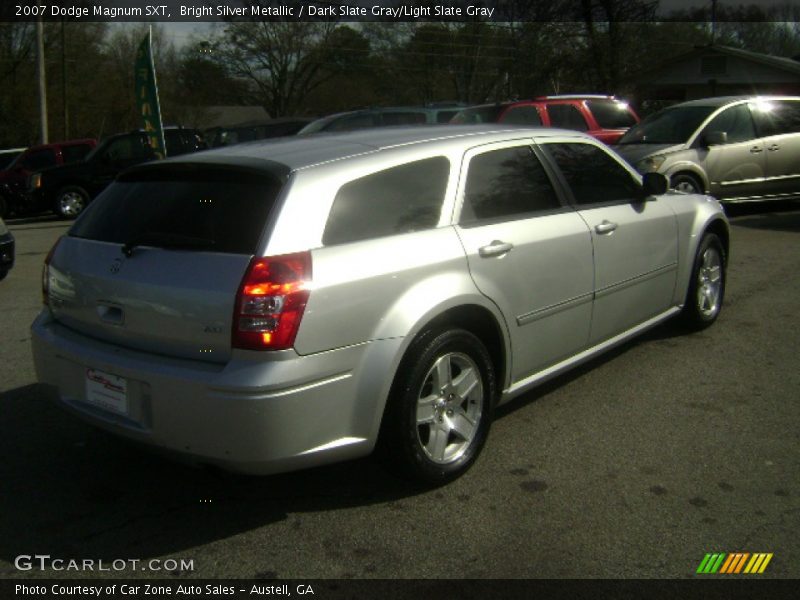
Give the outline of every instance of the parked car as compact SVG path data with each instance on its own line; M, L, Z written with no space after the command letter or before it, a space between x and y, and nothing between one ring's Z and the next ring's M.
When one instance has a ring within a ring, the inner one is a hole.
M0 280L4 279L14 264L15 256L15 239L0 216Z
M546 380L678 314L693 327L707 327L720 315L730 232L721 205L710 197L668 193L663 175L641 176L601 142L578 132L493 126L462 129L447 127L381 129L242 145L147 164L127 171L92 204L47 255L43 276L45 307L32 325L33 354L38 380L56 389L60 404L98 426L142 442L188 455L195 461L250 473L270 473L314 466L379 451L404 472L431 484L459 477L475 461L487 437L493 410Z
M322 132L338 132L377 127L439 124L446 123L460 111L461 107L452 103L444 103L444 105L432 105L424 107L397 107L373 108L334 114L313 121L299 131L300 135Z
M0 217L26 211L26 193L28 178L33 172L52 167L80 161L97 145L97 140L90 138L86 138L46 144L32 147L20 153L4 170L0 171Z
M52 210L62 218L75 218L94 197L109 185L120 172L129 167L155 158L144 131L134 131L107 137L81 162L40 171L31 175L28 182L27 205L29 210ZM200 132L194 129L169 127L164 130L167 156L175 156L207 148Z
M620 139L615 149L641 172L657 172L666 175L674 188L691 193L707 192L726 202L733 202L793 197L800 197L800 97L776 96L753 97L740 96L701 99L674 105L650 116Z
M204 136L210 148L232 145L240 143L264 139L294 135L311 122L310 118L280 118L266 121L249 122L231 126L221 127L215 127L204 130Z
M608 144L613 144L632 126L639 122L639 117L627 103L612 96L592 95L560 96L543 96L529 100L480 105L464 109L454 116L450 123L460 124L502 123L529 126L542 126L562 128L585 132Z

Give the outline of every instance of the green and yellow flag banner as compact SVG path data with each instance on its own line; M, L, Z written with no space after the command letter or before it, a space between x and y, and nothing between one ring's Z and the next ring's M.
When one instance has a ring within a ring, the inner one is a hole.
M137 103L143 124L143 128L148 137L149 143L156 157L160 159L166 157L166 152L163 129L161 118L155 71L152 54L151 30L141 43L137 52L135 66L135 87Z
M752 553L741 552L737 553L707 553L697 569L696 574L762 574L773 557L773 553Z

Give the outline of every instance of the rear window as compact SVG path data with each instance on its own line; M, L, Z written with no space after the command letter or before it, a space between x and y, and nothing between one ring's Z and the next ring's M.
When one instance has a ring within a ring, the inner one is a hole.
M347 183L337 192L323 235L323 244L331 245L434 228L438 224L449 174L449 161L443 157L436 157L405 164L378 172Z
M628 107L628 105L622 102L595 100L588 100L587 106L600 127L604 129L622 129L631 127L637 123Z
M256 252L258 241L281 187L276 178L266 173L234 168L205 165L171 165L163 167L140 169L124 175L93 201L69 232L70 236L112 243L197 249L223 253L252 254Z

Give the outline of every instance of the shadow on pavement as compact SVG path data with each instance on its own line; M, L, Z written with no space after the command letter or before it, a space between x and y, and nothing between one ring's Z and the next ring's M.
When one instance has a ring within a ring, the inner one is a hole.
M60 558L92 558L110 561L121 558L148 558L180 552L291 517L291 513L314 512L389 502L423 492L407 482L389 476L371 458L294 473L265 477L248 477L184 466L84 424L55 405L47 389L34 384L0 393L3 415L0 419L0 477L3 483L0 498L0 557L12 563L17 555L43 553Z

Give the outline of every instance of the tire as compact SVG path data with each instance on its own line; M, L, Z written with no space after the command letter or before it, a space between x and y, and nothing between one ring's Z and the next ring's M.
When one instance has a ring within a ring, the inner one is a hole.
M483 343L474 334L462 329L428 330L414 341L404 357L394 381L383 420L378 444L379 454L399 473L425 485L439 485L452 481L466 472L476 460L488 436L496 391L495 375L491 360Z
M697 330L705 328L715 322L722 308L725 288L726 270L726 257L724 247L718 236L713 233L708 233L702 238L695 257L688 293L682 314L682 320L689 328Z
M57 193L53 209L58 216L63 219L74 219L84 210L89 201L89 196L85 189L79 186L66 186Z
M670 180L671 187L676 190L679 191L692 194L701 194L705 193L703 186L696 176L686 173L679 173L672 176Z

